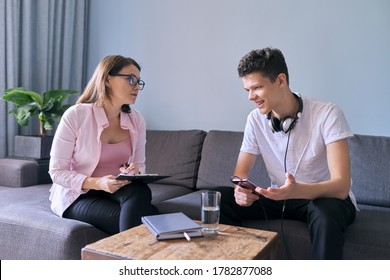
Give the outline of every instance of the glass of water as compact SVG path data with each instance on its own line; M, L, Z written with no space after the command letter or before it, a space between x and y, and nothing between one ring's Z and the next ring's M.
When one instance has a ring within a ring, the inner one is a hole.
M201 215L202 227L202 231L206 233L217 233L219 224L220 213L221 193L217 191L206 191L201 194Z

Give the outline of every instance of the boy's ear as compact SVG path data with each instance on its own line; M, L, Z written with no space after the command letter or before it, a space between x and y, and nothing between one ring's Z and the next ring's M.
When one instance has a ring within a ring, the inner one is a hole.
M284 73L280 73L277 77L277 79L276 80L279 86L286 86L287 84L287 78L285 74Z

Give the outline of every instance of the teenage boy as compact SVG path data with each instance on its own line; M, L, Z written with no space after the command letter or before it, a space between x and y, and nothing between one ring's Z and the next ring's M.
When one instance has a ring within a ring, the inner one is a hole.
M289 89L289 74L283 54L279 49L267 48L251 51L241 59L237 70L249 99L257 106L248 116L242 144L234 173L239 178L248 178L258 154L263 157L271 182L270 186L256 187L257 194L244 187L247 183L239 183L232 188L224 188L222 196L221 223L239 225L242 219L289 219L302 221L307 224L312 244L312 259L343 259L344 234L346 227L354 221L356 212L356 202L351 190L350 162L348 140L353 135L342 111L335 104L322 102L300 96Z

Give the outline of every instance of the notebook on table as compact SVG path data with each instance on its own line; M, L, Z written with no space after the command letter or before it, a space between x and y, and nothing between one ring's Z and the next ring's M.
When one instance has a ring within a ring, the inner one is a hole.
M156 238L158 240L162 240L184 238L188 240L193 237L202 237L203 235L201 230L201 226L187 216L181 212L176 213L162 214L159 215L145 216L141 218L142 222Z

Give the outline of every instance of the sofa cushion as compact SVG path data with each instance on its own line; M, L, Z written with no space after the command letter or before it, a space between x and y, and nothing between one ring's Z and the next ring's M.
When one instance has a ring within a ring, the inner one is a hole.
M390 232L390 209L385 207L372 206L368 205L362 205L358 205L360 210L357 214L354 223L347 228L346 235L346 242L344 248L344 259L383 259L390 260L390 238L389 240Z
M389 170L390 152L390 137L359 135L357 134L349 140L350 150L351 164L352 190L356 197L358 203L372 205L390 207L390 174Z
M75 220L67 219L59 217L52 212L50 208L49 194L50 184L20 188L0 187L0 259L33 259L37 260L50 259L81 259L81 249L88 244L108 236L108 235L89 224Z
M15 187L24 187L38 184L38 166L36 162L29 160L18 159L6 158L2 158L0 161L0 186Z
M178 197L159 202L154 204L158 209L161 214L166 213L178 212L182 212L191 218L197 220L201 220L201 194L205 190L200 190Z
M185 195L192 192L193 190L189 188L185 188L181 186L173 185L169 185L153 183L148 185L151 190L152 194L152 204L156 205L156 203L184 195Z
M202 145L207 132L200 130L163 131L153 130L148 130L146 136L147 140L146 147L146 172L149 173L164 175L168 175L172 176L158 182L161 184L176 185L192 188L195 188L196 181L201 154Z
M202 155L202 159L200 164L197 185L197 189L205 189L222 186L231 186L230 178L233 174L235 168L243 137L243 132L222 131L212 130L207 135L203 145ZM258 156L249 178L255 183L260 186L269 186L270 182L262 157Z

